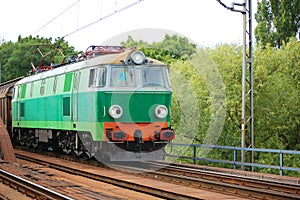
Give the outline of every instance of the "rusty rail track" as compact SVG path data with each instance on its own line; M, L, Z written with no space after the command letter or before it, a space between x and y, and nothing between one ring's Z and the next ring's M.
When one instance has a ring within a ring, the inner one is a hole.
M210 191L226 194L239 197L253 199L262 199L266 200L271 199L273 200L278 199L300 199L300 185L298 181L294 183L277 180L272 180L262 179L258 177L251 177L235 174L231 174L224 172L212 171L200 169L192 166L185 166L177 163L157 162L137 162L132 166L121 164L110 164L109 167L125 172L153 179L190 187L198 189L204 189ZM132 185L132 183L127 182L123 182L118 179L114 179L110 177L101 177L100 175L90 174L83 171L74 171L74 169L63 166L56 165L43 160L39 161L31 157L25 158L17 153L17 157L33 162L45 165L59 170L112 184L123 187L146 193L159 197L175 199L176 198L189 199L188 195L180 197L178 194L172 194L158 188L146 188L142 186ZM92 165L96 165L98 164L92 161ZM76 161L75 159L69 158L69 160Z
M255 199L271 200L278 199L284 199L288 200L295 199L300 199L300 183L292 183L280 181L268 180L238 175L234 175L226 173L216 172L187 167L179 164L166 163L160 162L144 162L146 163L141 163L134 167L130 166L113 166L114 168L118 168L123 171L126 171L130 173L137 173L143 176L147 176L148 178L157 179L168 182L173 182L177 184L186 185L196 188L202 188L236 196Z
M14 188L20 192L34 199L55 200L70 200L73 199L66 196L52 190L48 189L44 187L12 174L0 169L0 178L1 182L13 188Z
M58 170L72 174L99 181L111 184L120 187L125 188L139 192L145 193L151 195L155 197L158 197L166 199L182 199L186 200L193 199L201 199L188 195L190 194L175 193L171 191L164 190L163 188L155 187L148 187L142 184L137 183L130 181L123 180L116 178L110 176L110 177L104 175L88 172L84 170L81 170L80 167L76 168L69 167L67 164L63 164L53 163L46 160L35 158L18 153L16 153L16 157L24 160L42 165Z

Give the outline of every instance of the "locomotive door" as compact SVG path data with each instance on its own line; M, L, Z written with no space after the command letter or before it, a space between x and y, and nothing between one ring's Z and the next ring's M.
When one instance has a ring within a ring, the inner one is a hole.
M71 116L71 120L73 121L77 121L78 119L78 91L79 87L80 79L81 72L76 71L75 73L74 71L73 78L73 84L71 97L72 101Z

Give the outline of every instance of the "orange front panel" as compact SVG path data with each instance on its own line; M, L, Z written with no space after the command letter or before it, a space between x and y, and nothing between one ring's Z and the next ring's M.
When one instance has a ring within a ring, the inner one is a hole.
M119 130L124 132L128 134L129 135L128 140L129 141L134 141L134 133L136 130L140 130L142 133L144 142L145 141L150 141L154 139L154 134L155 132L159 132L161 129L169 127L168 126L168 122L163 122L143 123L136 123L138 124L132 123L131 123L111 122L108 122L104 123L104 130L117 131ZM103 135L105 135L105 139L107 142L106 134Z

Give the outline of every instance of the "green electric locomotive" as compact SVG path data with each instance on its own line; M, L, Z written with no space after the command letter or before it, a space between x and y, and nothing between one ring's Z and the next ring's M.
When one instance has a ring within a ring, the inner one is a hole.
M69 63L58 66L42 66L33 70L33 74L20 80L15 84L12 102L12 136L13 142L29 147L49 149L79 156L83 155L100 159L115 161L148 160L162 159L164 146L173 140L175 136L170 124L170 110L172 93L167 66L159 61L148 58L141 51L115 46L90 46L81 57Z

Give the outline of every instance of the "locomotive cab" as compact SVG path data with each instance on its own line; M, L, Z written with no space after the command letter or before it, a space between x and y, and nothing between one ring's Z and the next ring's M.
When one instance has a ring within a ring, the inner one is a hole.
M114 152L109 156L113 159L117 154L118 149L139 154L153 152L160 150L169 142L175 138L175 134L170 125L170 110L172 90L170 84L167 66L162 63L153 60L149 61L141 51L134 51L127 61L121 61L119 65L114 63L106 66L105 70L98 70L98 83L103 86L99 103L99 111L106 110L108 114L103 113L104 129L104 140L111 144L108 152ZM107 81L103 85L103 79ZM164 152L160 151L160 155Z

